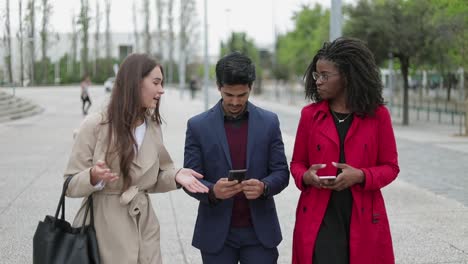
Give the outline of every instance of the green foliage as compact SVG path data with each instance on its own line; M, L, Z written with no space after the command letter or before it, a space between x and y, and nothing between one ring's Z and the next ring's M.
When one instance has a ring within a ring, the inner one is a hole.
M252 60L256 67L256 74L257 78L255 82L255 86L254 93L261 93L261 87L263 75L263 71L260 59L260 53L253 40L247 37L246 33L242 32L232 32L231 37L227 41L227 43L221 43L220 58L227 54L231 52L238 51L247 56Z
M410 66L425 66L429 68L437 67L441 73L453 71L461 64L467 65L464 59L465 48L467 42L466 38L468 6L465 0L384 0L376 1L360 0L356 6L347 6L346 11L349 17L344 29L345 36L357 37L367 42L369 47L374 53L377 62L381 65L388 59L390 54L399 59L404 83L404 102L403 123L408 124L407 102L408 92L408 77Z
M435 11L431 22L435 25L438 37L432 47L433 49L429 50L430 56L430 62L434 64L446 65L453 70L460 66L467 68L468 66L468 62L466 59L466 50L468 46L468 5L466 0L429 0Z
M301 10L294 14L293 19L295 23L295 29L292 31L278 37L276 51L276 65L274 73L278 79L288 79L302 76L308 65L317 51L329 37L329 19L330 15L329 10L322 9L317 3L313 9L306 5L302 6Z

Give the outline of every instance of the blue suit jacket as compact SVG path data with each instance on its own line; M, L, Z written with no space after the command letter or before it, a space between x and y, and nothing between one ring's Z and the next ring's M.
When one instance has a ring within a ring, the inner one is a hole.
M289 173L278 118L276 114L257 107L249 102L247 106L249 113L248 123L247 156L246 166L247 170L246 179L254 178L264 181L269 187L269 197L262 197L249 201L250 210L254 229L259 241L267 248L275 247L281 242L282 238L273 196L281 192L289 184ZM189 120L187 126L184 159L184 167L193 169L204 175L202 182L210 188L221 178L228 176L228 172L232 167L230 153L224 126L224 116L221 101L208 111L193 117ZM223 200L216 205L210 204L207 194L188 194L199 200L198 215L195 227L192 245L201 250L208 253L214 253L220 250L223 246L227 237L230 227L233 203L233 198Z

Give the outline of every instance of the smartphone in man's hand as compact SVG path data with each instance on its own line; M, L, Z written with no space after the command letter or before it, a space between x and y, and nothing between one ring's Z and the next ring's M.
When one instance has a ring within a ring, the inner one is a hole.
M243 169L239 170L230 170L229 173L228 180L230 181L237 180L239 183L245 180L246 174L247 169Z

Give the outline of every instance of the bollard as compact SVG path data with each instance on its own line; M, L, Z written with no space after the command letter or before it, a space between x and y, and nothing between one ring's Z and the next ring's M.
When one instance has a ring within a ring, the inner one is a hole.
M428 99L427 104L427 121L431 120L430 119L430 102Z
M464 120L464 124L465 130L464 134L467 135L468 135L468 99L466 99L465 102Z

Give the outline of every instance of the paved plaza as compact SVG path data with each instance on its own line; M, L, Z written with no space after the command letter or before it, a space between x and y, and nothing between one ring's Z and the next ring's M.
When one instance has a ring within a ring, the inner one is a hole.
M404 127L395 123L394 127L397 140L401 173L397 179L383 190L390 222L397 264L468 263L468 137L455 136L458 130L456 126L451 126L420 122ZM32 263L32 238L38 221L48 214L55 212L63 181L62 176L72 145L72 134L82 120L80 92L78 86L70 87L16 88L16 95L32 100L44 108L44 112L36 116L0 124L0 263L11 264ZM197 201L179 190L172 192L152 195L152 201L161 225L161 244L164 264L198 264L202 261L199 252L191 246L191 242L197 209ZM204 110L201 98L190 100L187 92L182 98L177 90L168 88L162 102L162 107L164 142L177 166L182 166L186 124L190 117ZM295 210L299 192L291 179L289 186L275 198L284 238L279 247L279 263L290 263ZM260 106L275 112L279 115L288 161L291 159L293 144L301 107L283 103L274 103L255 96L251 101ZM92 104L91 112L102 110L109 96L101 86L90 88ZM72 220L81 199L67 199L67 219ZM219 96L212 90L210 105L214 104ZM1 89L7 93L11 90Z

